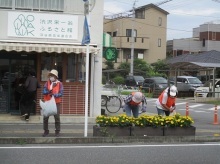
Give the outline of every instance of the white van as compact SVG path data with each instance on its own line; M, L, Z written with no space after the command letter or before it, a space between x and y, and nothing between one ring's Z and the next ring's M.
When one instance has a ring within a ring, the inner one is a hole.
M170 79L170 83L174 85L175 85L176 80L177 82L177 87L178 91L192 91L194 92L196 88L203 86L202 82L196 77L190 76L177 76L177 80L175 77L171 77Z

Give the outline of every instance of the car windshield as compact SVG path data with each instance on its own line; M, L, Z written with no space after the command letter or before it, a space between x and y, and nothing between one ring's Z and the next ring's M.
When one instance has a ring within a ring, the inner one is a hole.
M157 78L159 79L155 79L155 82L159 84L167 83L167 80L163 78Z
M211 84L212 86L213 80L208 80L210 81L205 82L204 87L210 87ZM215 85L217 82L217 80L215 80Z
M189 82L189 83L194 84L201 84L202 82L197 78L188 78Z
M144 78L141 76L134 76L135 80L140 81L144 81Z

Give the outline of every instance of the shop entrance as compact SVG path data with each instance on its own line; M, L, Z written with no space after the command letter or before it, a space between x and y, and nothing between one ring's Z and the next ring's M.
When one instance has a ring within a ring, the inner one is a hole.
M35 70L36 72L36 56L38 56L34 53L19 52L11 51L13 52L0 51L0 112L3 113L20 114L19 102L23 91L21 85L23 85L27 77L30 70ZM32 113L35 112L34 108L32 112Z

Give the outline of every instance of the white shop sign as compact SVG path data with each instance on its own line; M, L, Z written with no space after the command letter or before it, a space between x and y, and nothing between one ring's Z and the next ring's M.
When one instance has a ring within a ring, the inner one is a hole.
M37 13L23 12L9 12L8 15L8 36L17 37L41 38L63 39L78 39L78 16L74 15L54 14Z

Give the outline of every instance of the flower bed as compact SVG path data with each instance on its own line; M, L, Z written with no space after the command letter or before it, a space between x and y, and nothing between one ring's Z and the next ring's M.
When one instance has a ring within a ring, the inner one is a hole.
M195 129L192 125L194 122L192 118L188 116L182 116L179 114L177 114L173 116L163 116L153 115L155 116L144 115L144 114L137 118L131 117L129 117L123 114L124 115L112 116L99 116L95 119L97 124L93 129L93 135L96 136L150 136L160 136L167 135L178 136L191 135L195 135ZM112 131L114 129L119 129L119 132L116 132L116 130ZM189 129L189 133L185 132ZM98 130L100 132L97 132L97 128ZM115 128L110 128L113 127ZM129 128L124 128L127 127Z

